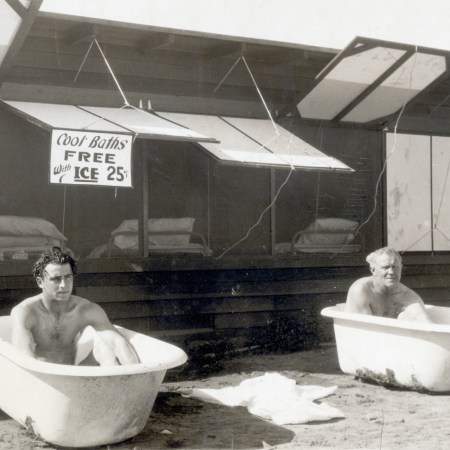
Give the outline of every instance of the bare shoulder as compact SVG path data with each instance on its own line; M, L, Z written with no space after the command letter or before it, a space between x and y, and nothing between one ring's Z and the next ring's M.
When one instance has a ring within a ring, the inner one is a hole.
M103 308L99 305L85 298L77 296L71 295L74 300L76 305L80 312L87 314L98 314L98 313L103 311Z
M101 325L109 325L109 320L103 308L99 305L87 299L78 296L74 296L74 299L76 299L77 306L80 318L82 318L86 325L91 325L95 327Z
M370 306L370 295L367 295L367 293L370 289L371 281L371 277L363 277L353 282L349 289L347 296L345 310L349 312L365 314L373 314Z
M359 293L363 292L370 287L371 283L372 277L368 276L369 277L364 277L360 278L353 282L349 289L349 293Z
M38 313L41 302L41 294L37 295L24 300L17 305L12 308L10 315L14 323L25 322L29 323L34 320Z
M32 297L30 297L24 300L11 309L11 314L19 314L30 313L36 310L39 306L41 302L41 297L42 299L41 293L37 295Z

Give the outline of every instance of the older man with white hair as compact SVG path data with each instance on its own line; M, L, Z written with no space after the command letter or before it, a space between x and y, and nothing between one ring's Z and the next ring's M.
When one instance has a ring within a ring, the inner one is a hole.
M372 275L358 279L350 286L347 297L345 310L349 312L407 320L413 320L423 322L432 322L425 308L424 303L418 294L400 282L402 269L402 259L400 255L395 249L388 247L383 247L369 254L366 259L369 264Z

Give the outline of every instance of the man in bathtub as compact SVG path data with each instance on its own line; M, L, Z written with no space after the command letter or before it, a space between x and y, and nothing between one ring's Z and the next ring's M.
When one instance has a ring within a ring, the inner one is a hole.
M349 288L345 307L345 311L356 313L424 322L431 322L422 300L418 294L400 282L402 269L402 258L396 250L388 247L383 247L369 254L366 259L369 264L372 275L358 279Z
M78 296L72 295L74 276L77 272L77 261L58 247L54 247L42 255L34 265L33 271L37 284L42 292L35 296L26 299L12 309L11 313L12 325L12 344L29 356L48 362L74 365L81 355L77 354L79 339L83 332L90 332L91 336L82 358L85 364L93 365L97 364L104 365L133 364L138 363L138 358L128 342L118 333L110 322L104 310L98 305Z

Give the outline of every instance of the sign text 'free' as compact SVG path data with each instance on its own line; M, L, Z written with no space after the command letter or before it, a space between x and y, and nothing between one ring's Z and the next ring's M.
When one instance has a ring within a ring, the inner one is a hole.
M133 136L129 135L87 131L61 130L52 130L52 136L50 170L50 182L60 184L81 184L123 187L132 187L131 170L131 152Z

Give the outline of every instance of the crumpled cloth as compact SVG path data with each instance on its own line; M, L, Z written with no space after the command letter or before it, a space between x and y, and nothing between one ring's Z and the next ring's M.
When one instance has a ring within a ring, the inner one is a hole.
M338 386L324 387L311 385L307 386L297 386L296 381L283 376L277 373L266 373L265 375L245 380L235 387L227 387L219 389L194 389L188 393L182 393L184 397L197 399L208 402L230 406L245 406L251 414L273 421L276 425L301 424L313 421L321 421L344 417L343 413L338 409L331 406L324 402L318 404L314 401L333 394Z

